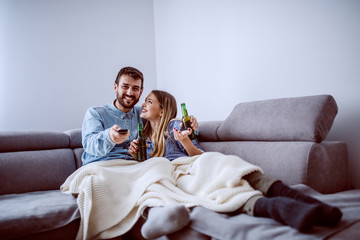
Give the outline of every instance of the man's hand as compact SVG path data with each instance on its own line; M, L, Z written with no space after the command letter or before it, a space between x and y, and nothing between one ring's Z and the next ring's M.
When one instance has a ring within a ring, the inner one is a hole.
M130 133L129 129L126 134L121 134L118 132L121 128L117 125L115 124L110 128L109 133L110 138L114 143L119 144L123 142L129 137Z

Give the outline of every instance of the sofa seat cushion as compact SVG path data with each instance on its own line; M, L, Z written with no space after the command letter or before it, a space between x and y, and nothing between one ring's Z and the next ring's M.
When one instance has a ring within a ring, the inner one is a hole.
M76 198L71 195L63 193L59 190L53 190L49 191L42 191L17 194L0 195L0 235L2 239L11 239L18 238L23 236L55 229L62 227L70 223L74 220L79 219L80 215L76 201Z

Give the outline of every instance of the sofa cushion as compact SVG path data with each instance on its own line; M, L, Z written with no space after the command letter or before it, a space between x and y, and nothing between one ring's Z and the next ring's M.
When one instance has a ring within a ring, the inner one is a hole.
M82 129L80 128L76 129L74 129L63 132L68 135L70 140L69 145L70 148L82 148Z
M59 190L55 190L53 191L46 191L32 192L20 194L11 194L0 196L0 235L2 239L13 239L32 234L46 231L62 227L68 224L76 219L80 218L76 198L70 195L63 193Z
M70 143L69 147L73 149L75 160L76 166L77 168L81 167L83 163L82 162L81 158L84 151L83 149L82 142L82 129L80 128L76 129L74 129L66 131L64 132L69 136L70 142Z
M60 186L72 172L76 170L74 155L72 149L65 149L44 150L34 151L12 152L0 153L0 182L1 180L0 194L20 193L34 191L53 190L60 189Z
M269 218L257 217L250 216L246 214L239 214L239 212L235 212L227 214L218 214L214 212L198 206L193 208L190 214L191 220L189 224L191 228L209 236L213 239L260 240L268 239L285 240L318 240L322 239L333 240L350 240L359 239L360 230L353 228L354 224L360 227L359 223L360 209L359 204L360 194L360 190L355 190L326 195L320 194L303 184L291 186L292 187L325 203L334 206L339 207L343 214L341 221L335 227L314 227L311 231L304 233L300 232L295 229Z
M75 158L76 167L79 168L83 165L82 160L81 158L84 151L83 148L77 148L73 149L73 150Z
M217 134L218 129L221 125L223 121L204 121L199 123L199 135L198 137L199 141L217 141L219 140Z
M28 151L33 150L41 150L52 149L65 148L69 146L69 136L63 132L51 131L15 131L11 132L0 132L0 152Z
M322 193L332 193L349 189L349 179L346 143L337 141L325 141L321 143L288 141L284 142L279 141L275 142L245 141L222 141L220 142L200 142L200 147L205 151L211 151L220 152L225 154L236 155L253 164L261 167L265 174L281 180L288 185L298 184L302 183L307 185Z
M219 127L217 133L219 140L226 141L236 140L267 141L313 141L320 142L325 139L332 125L338 110L337 105L333 97L329 95L316 95L303 97L287 98L267 100L237 104L227 119Z

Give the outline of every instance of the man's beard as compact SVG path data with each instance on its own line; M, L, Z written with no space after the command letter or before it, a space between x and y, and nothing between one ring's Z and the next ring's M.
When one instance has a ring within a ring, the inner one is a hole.
M120 96L117 92L117 100L122 107L125 108L133 108L138 102L140 98L136 98L135 96L130 96L125 94L121 95ZM125 96L128 98L132 98L133 101L130 103L129 104L125 98L124 100Z

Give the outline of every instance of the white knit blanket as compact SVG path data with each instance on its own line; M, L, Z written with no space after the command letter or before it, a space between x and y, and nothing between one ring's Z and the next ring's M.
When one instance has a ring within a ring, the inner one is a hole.
M211 210L221 212L230 212L239 208L251 197L259 193L251 188L247 181L243 180L243 176L254 171L262 171L259 167L253 165L236 156L212 152L208 152L198 156L179 158L171 162L165 158L152 158L141 163L127 160L113 160L96 162L83 166L69 176L61 187L62 192L77 195L77 202L81 215L81 221L77 239L101 239L112 238L123 234L130 230L146 207L157 206L162 206L179 203L189 207L196 206L202 206Z

